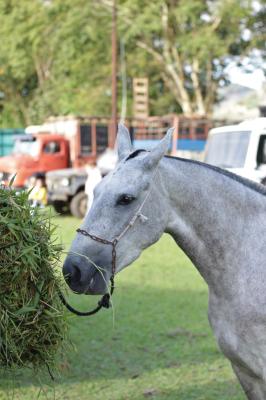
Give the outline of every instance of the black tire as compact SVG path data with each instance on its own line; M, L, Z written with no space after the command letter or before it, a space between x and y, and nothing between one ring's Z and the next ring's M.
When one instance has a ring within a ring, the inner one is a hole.
M79 218L83 218L85 216L87 209L87 195L85 194L86 193L82 191L78 193L72 198L72 199L70 203L70 208L71 214L75 217Z
M56 212L62 215L65 215L70 214L70 211L68 203L65 203L67 202L57 200L52 203L54 208Z

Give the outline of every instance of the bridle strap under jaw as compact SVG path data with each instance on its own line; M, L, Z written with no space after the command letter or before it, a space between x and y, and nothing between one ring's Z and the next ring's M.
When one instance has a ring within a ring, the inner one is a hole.
M151 186L140 206L129 222L119 235L115 237L112 241L102 238L90 233L83 229L77 229L76 232L81 234L95 241L103 244L112 246L112 274L110 279L111 285L110 292L104 294L99 302L97 307L91 311L85 312L81 312L75 309L69 305L64 297L60 291L59 296L62 302L66 307L70 311L75 314L79 316L89 316L94 314L98 312L102 308L110 308L110 299L114 291L114 278L116 271L116 247L118 243L121 239L133 225L134 225L138 218L142 218L145 220L149 219L142 214L142 210L150 193L151 193L152 188ZM153 178L156 173L157 169L156 168Z

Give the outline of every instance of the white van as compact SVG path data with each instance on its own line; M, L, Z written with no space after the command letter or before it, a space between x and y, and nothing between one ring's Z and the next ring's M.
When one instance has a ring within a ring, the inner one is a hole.
M205 162L231 171L237 174L260 183L266 184L266 118L257 118L257 119L245 121L235 125L221 127L210 130L207 141L205 157Z

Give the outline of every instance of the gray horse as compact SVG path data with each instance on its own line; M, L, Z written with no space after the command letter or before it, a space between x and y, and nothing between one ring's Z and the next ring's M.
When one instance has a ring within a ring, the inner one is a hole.
M143 250L157 241L164 232L168 232L189 257L209 286L209 320L221 350L230 361L248 399L257 400L266 400L266 267L265 260L266 238L266 192L265 188L228 172L203 163L165 156L171 140L171 130L151 152L137 150L133 151L128 131L121 125L117 134L119 161L115 170L107 175L96 188L94 202L81 228L90 234L111 242L117 238L116 249L115 272L112 263L112 246L95 240L91 237L77 233L64 264L63 271L71 288L76 292L90 294L101 294L107 291L106 285L113 273L120 271L135 260ZM95 265L101 266L102 271L98 270Z

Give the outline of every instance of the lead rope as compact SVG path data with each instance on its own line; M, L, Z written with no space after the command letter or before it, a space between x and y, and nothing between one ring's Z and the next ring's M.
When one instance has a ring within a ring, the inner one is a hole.
M145 222L148 218L142 214L142 210L145 203L151 191L152 187L151 186L142 203L134 215L121 233L117 236L111 241L107 240L91 234L85 230L81 229L77 229L76 232L81 234L103 244L110 245L112 246L112 274L110 279L111 285L110 292L104 294L99 302L97 307L90 311L85 312L81 312L73 308L66 300L62 293L59 290L59 297L67 309L73 313L79 316L89 316L94 314L98 312L102 308L110 308L110 299L114 291L114 278L116 270L116 248L117 244L130 228L134 225L138 218L140 218L142 222ZM157 167L153 175L152 181L157 171Z
M111 283L111 286L110 293L105 293L102 297L100 301L98 302L98 306L93 309L93 310L85 312L82 312L74 308L67 302L65 298L61 292L59 292L59 297L64 306L71 312L78 316L90 316L96 313L102 308L107 308L107 310L110 306L110 297L113 293L114 289L114 282L113 278L110 279Z

